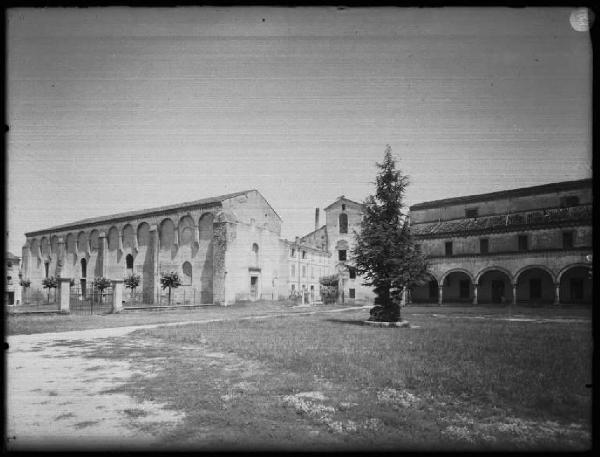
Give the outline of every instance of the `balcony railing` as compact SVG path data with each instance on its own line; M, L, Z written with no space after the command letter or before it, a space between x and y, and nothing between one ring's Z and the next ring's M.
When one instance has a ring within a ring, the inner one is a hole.
M447 221L432 222L413 225L411 229L412 234L418 237L431 237L444 234L475 232L537 227L579 223L592 224L592 204L561 208L556 208L489 216L484 216L476 218L465 218Z

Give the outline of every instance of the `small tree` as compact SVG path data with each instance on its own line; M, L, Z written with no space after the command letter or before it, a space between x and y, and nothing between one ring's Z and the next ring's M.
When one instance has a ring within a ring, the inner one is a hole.
M31 285L31 281L27 279L22 279L20 280L20 284L23 288L24 290L25 300L22 302L27 303L28 301L28 294L27 290L29 289Z
M177 272L170 272L166 273L161 273L161 283L163 290L168 287L169 291L169 306L171 303L171 293L172 289L179 287L181 285L181 281L179 277Z
M135 289L139 286L140 280L140 276L132 273L128 276L124 278L124 281L125 287L131 289L131 296L132 302L134 297Z
M336 274L324 276L319 279L320 285L320 294L324 304L331 304L336 302L338 294L338 290L339 276Z
M103 296L104 290L108 288L111 284L110 280L104 277L96 277L93 282L93 287L99 291L100 293L100 300L102 303L103 299Z
M44 288L48 289L48 303L50 303L50 290L57 287L57 280L54 276L50 276L52 277L44 278L42 281L43 288Z
M370 320L394 322L400 321L400 306L402 293L405 289L425 283L427 269L427 265L423 256L414 246L410 233L408 218L402 213L404 193L408 184L408 177L403 175L396 168L389 144L385 152L383 163L376 164L380 171L376 178L376 192L365 200L360 233L355 232L356 244L353 250L357 272L365 277L365 285L373 286L376 295L375 306L370 312Z

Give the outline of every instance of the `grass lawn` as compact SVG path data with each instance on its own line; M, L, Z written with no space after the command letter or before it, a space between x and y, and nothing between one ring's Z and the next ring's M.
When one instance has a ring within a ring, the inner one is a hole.
M115 390L128 393L140 400L157 400L187 414L183 424L165 438L165 447L243 448L311 449L524 450L582 450L591 447L591 388L592 334L590 321L509 321L496 318L482 319L460 318L462 312L443 308L428 311L408 307L403 314L416 328L404 329L366 327L360 324L368 314L366 310L307 316L288 316L275 319L221 322L141 330L122 338L106 340L109 346L92 353L90 357L125 359L147 376L137 376ZM566 312L556 309L554 313L543 311L543 317L566 317Z
M91 315L61 314L29 314L5 313L6 319L6 325L5 330L7 335L29 334L116 327L212 319L241 317L259 314L299 313L314 310L326 310L339 308L343 306L334 305L305 307L292 306L292 302L284 301L258 301L256 302L241 302L227 307L217 306L206 306L198 308L183 308L168 310L152 311L148 310L131 312L127 311L117 314L95 314Z

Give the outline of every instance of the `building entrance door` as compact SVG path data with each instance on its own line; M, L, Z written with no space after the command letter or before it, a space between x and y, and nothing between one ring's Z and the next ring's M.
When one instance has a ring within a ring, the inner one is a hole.
M582 300L583 298L583 280L579 278L571 278L570 283L571 300L576 300L574 301Z
M505 285L504 281L498 280L492 280L491 285L491 295L492 303L502 303L502 300L505 295Z
M258 298L258 277L256 276L251 276L250 279L250 299L253 300L257 300Z
M535 300L536 300L540 299L542 294L541 281L539 278L532 278L529 283L530 289L530 299Z

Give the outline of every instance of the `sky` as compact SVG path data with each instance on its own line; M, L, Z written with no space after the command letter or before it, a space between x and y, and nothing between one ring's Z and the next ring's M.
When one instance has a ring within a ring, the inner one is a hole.
M411 179L405 198L406 205L444 198L591 177L592 51L589 32L577 24L572 8L239 8L138 8L9 8L7 15L7 249L20 256L27 232L91 217L190 201L247 189L258 189L283 219L282 236L291 239L314 230L314 207L324 208L341 195L360 202L374 191L375 163L382 160L386 144L390 144L399 169Z

